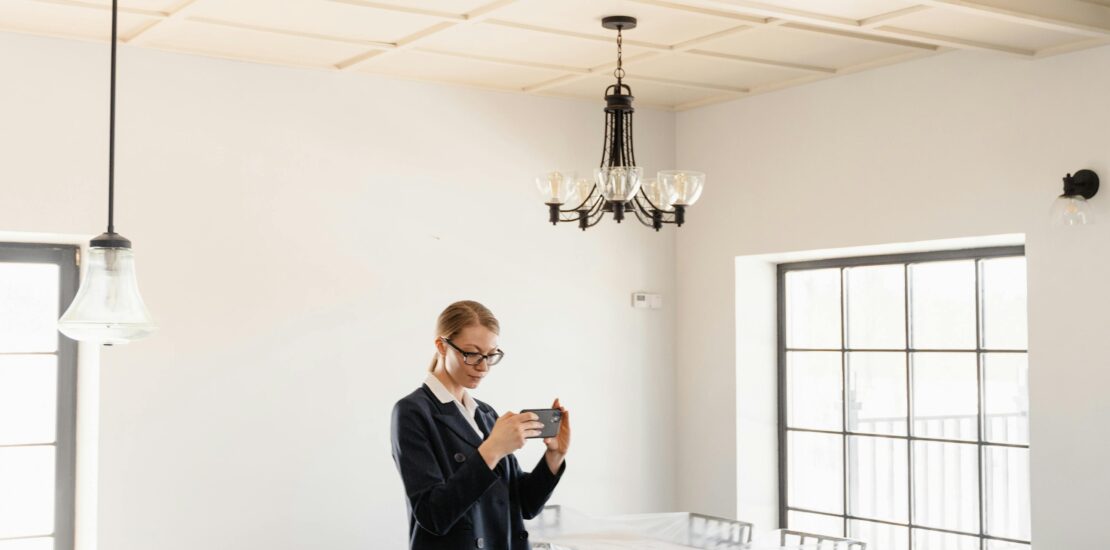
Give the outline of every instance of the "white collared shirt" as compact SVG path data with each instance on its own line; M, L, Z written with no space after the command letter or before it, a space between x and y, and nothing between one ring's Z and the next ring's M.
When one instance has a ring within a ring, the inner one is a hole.
M454 402L463 416L481 440L485 438L476 421L476 414L478 407L477 402L464 389L462 402L458 401L443 384L433 373L429 373L424 382L438 399L442 403Z

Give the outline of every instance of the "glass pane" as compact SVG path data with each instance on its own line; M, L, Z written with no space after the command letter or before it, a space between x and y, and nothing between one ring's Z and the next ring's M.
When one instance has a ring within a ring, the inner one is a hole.
M1028 444L1029 418L1028 356L1024 353L1008 353L1004 354L984 354L984 391L985 439L994 442L1021 444Z
M914 539L914 550L980 550L980 540L978 537L959 535L921 529L915 529L913 533Z
M868 549L885 550L909 550L909 535L907 527L901 527L866 521L850 520L848 525L849 529L849 537L866 542Z
M796 531L839 537L843 537L844 525L844 520L840 517L793 511L788 511L788 529Z
M0 541L0 550L53 550L54 546L52 537L42 537L41 538L21 539L16 540Z
M849 476L850 510L851 515L905 523L908 519L908 452L906 440L889 438L849 436Z
M788 437L788 506L832 513L843 513L843 449L842 436L838 435L790 431Z
M55 467L54 462L55 450L53 446L0 448L0 538L21 536L48 535L54 531L53 519Z
M1026 262L1024 256L986 260L981 261L982 323L983 347L989 349L1027 349Z
M842 377L841 352L787 352L787 425L791 427L840 431L842 427Z
M847 413L850 431L864 433L875 433L899 435L906 435L907 413L906 354L902 352L853 352L848 354L848 402Z
M950 262L933 262L909 265L911 297L910 301L911 319L911 338L913 347L919 349L975 349L976 329L975 262L971 260Z
M975 353L928 353L912 353L914 433L915 437L968 440L975 441L978 437L978 427L977 366Z
M986 446L984 450L984 495L986 507L986 532L990 535L1020 540L1030 540L1030 508L1029 449Z
M848 325L847 340L850 348L883 349L905 349L905 278L903 265L897 265L856 267L845 269Z
M978 467L977 446L973 444L963 444L915 441L913 445L914 471L914 522L920 525L967 532L978 532L979 527L978 480Z
M58 335L56 326L59 315L59 269L57 265L43 264L0 263L0 352L51 352L57 349Z
M0 356L0 445L39 443L52 443L55 438L57 383L56 355L26 355L22 356Z
M1028 544L1022 544L986 539L986 550L1030 550L1031 546Z
M793 348L840 348L842 344L841 339L841 287L839 269L789 271L785 275L785 281L787 320L787 346Z

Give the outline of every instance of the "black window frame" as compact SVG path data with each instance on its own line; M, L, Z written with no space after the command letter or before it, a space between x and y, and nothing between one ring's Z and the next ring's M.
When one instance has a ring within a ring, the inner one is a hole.
M49 354L57 353L57 408L55 440L55 472L54 531L49 536L54 537L54 550L73 550L75 543L77 389L77 342L59 333L57 351ZM59 306L59 318L75 297L79 284L79 247L70 245L35 243L18 243L0 242L0 263L21 263L52 264L59 266ZM14 540L37 538L44 535L36 535L32 537L15 537L0 540ZM19 352L8 353L0 352L0 355L27 355Z
M978 537L980 550L987 550L988 540L1030 546L1032 542L987 534L984 464L984 449L989 447L1029 449L1029 444L1002 443L985 441L983 394L983 353L1014 352L1018 350L997 350L984 348L982 338L982 288L980 271L976 269L975 291L976 315L976 348L957 351L976 353L977 367L978 428L975 441L914 437L913 418L913 382L908 359L906 378L907 431L905 436L887 434L882 436L906 441L908 455L908 510L906 523L852 515L849 505L850 494L849 475L851 465L848 457L849 437L855 435L875 436L875 434L859 434L848 430L846 409L848 402L846 358L851 349L843 337L846 330L845 308L843 292L845 268L902 264L908 270L910 264L964 260L985 260L1010 257L1025 257L1025 245L836 258L786 263L776 265L777 330L779 514L779 526L787 529L789 512L793 511L843 519L843 536L849 536L849 522L855 520L907 528L908 549L914 550L914 531L919 530ZM792 350L786 344L787 317L786 276L787 272L839 268L841 279L841 344L838 350L841 354L842 423L839 431L787 427L787 352ZM914 524L913 444L917 440L976 445L978 468L978 534ZM791 431L841 435L844 455L842 466L843 498L843 514L838 514L790 506L788 500L788 436ZM880 351L905 351L907 358L916 350L911 346L910 325L907 318L905 350L892 349ZM910 298L908 280L905 289L907 305ZM1019 353L1028 354L1028 347Z

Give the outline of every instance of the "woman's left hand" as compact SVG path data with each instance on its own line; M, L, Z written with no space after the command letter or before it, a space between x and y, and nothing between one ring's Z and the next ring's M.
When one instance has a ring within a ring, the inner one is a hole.
M566 454L570 444L571 430L569 418L569 414L566 408L561 406L559 399L556 398L551 408L558 409L561 413L561 420L558 434L554 437L546 438L543 440L547 448L545 455L546 460L552 473L558 473Z

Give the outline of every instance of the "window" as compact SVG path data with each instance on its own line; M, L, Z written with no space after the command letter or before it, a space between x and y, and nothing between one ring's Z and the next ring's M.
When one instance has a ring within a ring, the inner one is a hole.
M1026 272L1023 246L906 255L866 257L779 265L778 272L779 338L780 524L790 529L863 539L871 550L990 550L1029 548L1030 532L1026 299Z
M0 550L69 550L73 548L76 396L76 343L60 335L56 328L56 321L75 294L78 286L77 249L71 246L0 243Z

